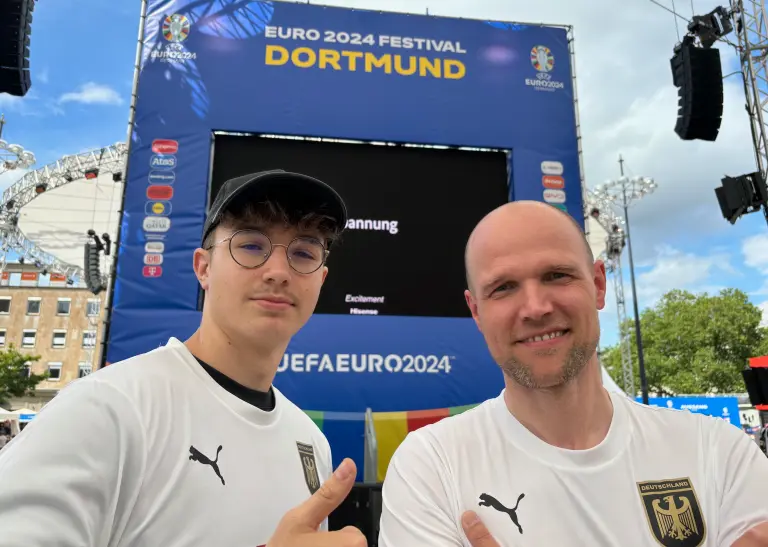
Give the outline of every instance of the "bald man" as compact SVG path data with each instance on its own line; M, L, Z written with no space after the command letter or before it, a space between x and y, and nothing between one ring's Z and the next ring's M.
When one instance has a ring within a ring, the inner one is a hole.
M580 227L560 211L543 203L517 202L501 206L481 221L469 239L465 256L469 286L464 297L492 355L504 374L505 388L500 395L471 410L410 433L390 462L384 485L379 547L615 546L744 547L768 546L768 460L749 437L726 421L692 413L644 406L603 388L597 353L600 332L598 312L605 305L606 279L604 263L592 259Z

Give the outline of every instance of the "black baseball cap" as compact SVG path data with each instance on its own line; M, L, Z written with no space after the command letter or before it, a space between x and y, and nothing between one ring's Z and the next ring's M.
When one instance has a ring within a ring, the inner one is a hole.
M328 184L307 175L279 170L272 170L242 176L228 180L223 184L210 208L204 225L203 240L214 230L221 220L224 213L234 205L249 202L257 203L265 201L273 201L289 211L300 211L305 214L314 212L326 215L334 219L342 231L347 224L347 208L341 196Z

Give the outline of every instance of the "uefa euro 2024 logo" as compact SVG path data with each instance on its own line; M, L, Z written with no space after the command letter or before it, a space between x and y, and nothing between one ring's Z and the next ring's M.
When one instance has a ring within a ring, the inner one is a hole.
M168 44L161 47L157 47L151 52L150 57L154 60L167 63L184 63L187 61L194 61L198 55L194 52L187 51L182 44L189 36L191 25L190 21L187 16L178 13L166 16L163 20L161 28L162 35Z
M531 51L531 62L536 71L542 73L548 73L553 70L555 62L554 57L549 49L545 46L537 45Z
M538 45L532 48L530 56L531 63L533 67L537 72L536 79L530 78L526 78L525 83L526 85L534 88L538 91L549 91L551 92L564 89L566 85L561 81L554 80L552 74L555 64L555 59L549 48L541 45Z
M167 16L163 22L162 31L164 38L171 43L179 43L184 41L188 37L190 30L190 23L188 18L182 14L174 14Z

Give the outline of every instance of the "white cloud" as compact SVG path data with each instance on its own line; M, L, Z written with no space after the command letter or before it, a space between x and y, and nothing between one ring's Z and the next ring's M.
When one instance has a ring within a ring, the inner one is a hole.
M48 68L45 68L39 72L36 79L41 83L45 84L49 83L49 72Z
M636 274L640 311L655 306L664 294L674 289L686 290L696 294L705 293L716 294L725 287L713 282L713 277L724 272L732 276L738 276L739 272L732 266L731 256L718 250L704 255L689 253L667 246L661 246L657 250L649 270ZM618 329L617 303L615 295L614 275L610 274L605 306L600 315L604 346L615 343ZM623 263L623 287L627 318L634 319L633 296L628 264Z
M120 105L124 102L120 94L109 86L92 82L85 83L76 91L63 94L58 101L62 103L75 102L86 104L97 104Z
M721 287L712 285L711 276L719 271L734 275L739 275L732 265L730 257L725 254L711 254L700 256L664 246L660 248L655 263L651 270L637 275L638 294L641 308L653 306L664 294L673 289L689 290L695 292L717 292Z
M768 234L760 234L748 237L742 242L742 251L744 255L744 260L745 264L759 270L768 276Z

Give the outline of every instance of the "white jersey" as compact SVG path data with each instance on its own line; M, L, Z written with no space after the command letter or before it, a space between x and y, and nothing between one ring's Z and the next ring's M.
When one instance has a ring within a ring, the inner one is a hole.
M214 381L179 340L171 339L165 347L110 366L75 382L59 393L13 441L0 452L0 547L199 547L203 546L256 547L266 545L282 515L309 497L332 473L330 444L310 418L275 389L275 409L266 413L231 394Z
M698 414L641 405L620 394L611 393L615 414L607 437L595 448L582 451L563 450L541 441L515 419L506 406L502 395L471 410L410 433L392 457L384 484L379 547L470 547L461 525L462 512L475 510L501 546L626 546L728 547L749 528L768 520L768 459L747 435L726 421Z

